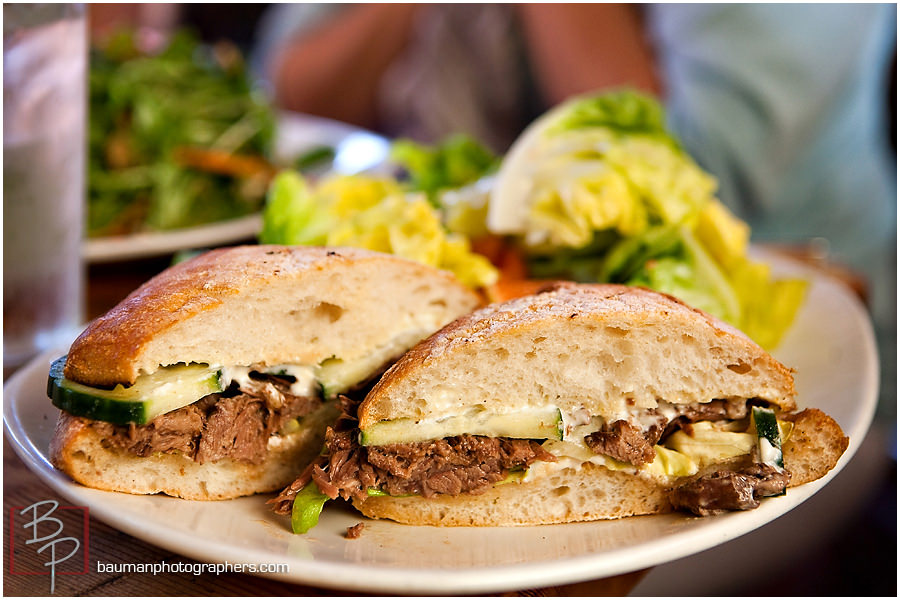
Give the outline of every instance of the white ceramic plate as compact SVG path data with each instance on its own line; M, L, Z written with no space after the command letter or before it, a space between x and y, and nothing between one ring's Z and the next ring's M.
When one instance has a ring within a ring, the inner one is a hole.
M329 146L336 150L331 170L344 175L376 170L385 163L389 149L389 141L378 135L337 121L282 111L278 117L274 154L278 163L287 164L291 159L319 146ZM204 248L253 239L262 228L262 215L254 214L243 217L196 227L162 232L153 232L88 239L84 241L82 251L85 260L92 263L110 262L162 255L185 249Z
M616 575L674 560L709 548L761 527L809 498L847 463L868 430L876 404L878 365L872 329L860 303L843 286L786 261L776 261L780 271L801 271L813 280L808 300L776 356L797 371L796 384L800 406L817 406L835 417L850 437L850 446L834 471L821 480L790 490L785 496L765 499L756 510L700 519L678 514L630 518L614 521L517 528L441 528L405 526L385 521L370 521L340 507L327 506L319 525L305 536L291 535L287 518L270 514L262 496L219 502L191 502L160 496L134 496L88 489L75 484L50 466L46 453L57 413L45 396L46 376L52 354L43 356L16 374L5 387L4 417L7 434L17 452L38 476L75 505L89 506L92 515L133 536L200 561L242 563L287 563L291 571L274 577L310 585L376 593L433 594L484 593L564 584ZM345 528L365 520L363 535L357 540L344 539Z

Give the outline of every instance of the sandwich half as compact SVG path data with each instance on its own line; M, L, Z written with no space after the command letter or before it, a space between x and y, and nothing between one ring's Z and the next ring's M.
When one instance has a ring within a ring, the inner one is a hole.
M484 308L455 321L412 349L390 368L360 404L344 401L345 418L327 432L325 453L276 499L276 511L304 515L302 504L321 498L347 497L364 515L418 525L467 526L528 525L606 519L682 510L703 516L723 511L755 508L763 497L785 493L786 488L815 480L833 467L849 443L836 421L814 408L796 412L792 372L734 328L665 294L625 286L562 284L545 292Z
M139 288L108 313L93 322L51 368L47 394L61 411L50 449L52 463L76 481L90 487L139 494L163 493L187 499L214 500L272 491L285 486L322 448L325 430L339 414L335 398L364 386L413 345L479 304L479 297L446 272L385 254L347 248L246 246L215 250L168 269Z

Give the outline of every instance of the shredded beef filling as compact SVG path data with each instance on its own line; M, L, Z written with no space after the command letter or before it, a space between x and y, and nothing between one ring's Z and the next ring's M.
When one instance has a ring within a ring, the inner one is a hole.
M365 526L365 522L360 522L355 525L348 527L346 533L346 539L358 539L362 534L362 532Z
M704 403L682 405L676 407L679 412L679 416L675 420L682 419L686 422L728 420L739 420L745 418L748 414L748 404L757 401L751 400L747 401L739 400L729 401L719 399Z
M389 445L367 448L368 464L372 467L375 477L375 487L379 487L391 495L418 494L428 498L438 494L458 495L463 493L476 494L485 492L494 484L506 478L511 469L525 469L536 460L556 460L553 456L544 450L538 442L528 440L463 435L427 442ZM341 486L342 492L347 487Z
M720 470L691 480L673 489L669 494L669 499L675 509L689 511L698 516L707 516L731 510L747 510L759 507L759 498L783 493L790 481L791 474L786 470L780 470L773 466L757 462L737 470Z
M654 447L659 441L678 430L698 421L740 420L746 418L749 412L748 405L754 401L714 400L708 403L677 406L677 415L670 420L654 408L641 415L641 421L649 424L645 429L624 420L616 421L585 437L584 441L594 453L607 455L617 460L637 466L652 462L656 454ZM759 506L759 498L783 493L790 480L790 472L759 462L753 462L747 466L730 470L723 469L691 479L669 491L669 499L675 509L691 512L699 516L706 516L732 510L749 510Z
M269 437L283 428L289 420L307 415L323 404L317 396L296 396L290 393L290 383L282 378L271 376L260 376L238 391L234 390L207 396L192 404L159 416L145 426L132 424L123 426L97 421L90 423L103 437L105 446L121 449L141 457L164 453L178 452L200 463L216 461L225 458L255 464L265 461Z
M464 435L431 441L366 447L358 444L358 430L355 425L356 404L351 400L342 397L343 416L337 425L326 432L326 451L271 503L278 514L289 514L295 495L312 480L320 491L332 498L366 498L368 488L381 490L393 496L413 494L430 497L440 494L454 495L483 493L496 483L506 478L511 470L524 469L537 460L556 461L537 441Z
M464 435L426 442L365 447L359 445L356 412L359 402L342 396L342 415L334 427L328 429L324 453L277 497L269 501L277 514L290 514L294 498L311 481L330 498L366 498L368 488L381 490L393 496L414 494L431 497L437 494L457 495L482 493L507 477L510 470L526 468L536 461L556 461L537 441ZM639 416L644 428L623 420L618 420L585 437L585 442L593 451L636 466L652 462L656 453L653 446L672 433L697 421L739 420L748 417L750 401L715 400L708 403L678 406L676 415L670 419L654 408ZM670 491L670 501L675 508L703 516L725 511L756 508L761 497L782 494L790 479L790 472L747 459L749 464L734 470L721 470L691 479Z
M587 446L596 454L605 454L619 461L637 465L653 462L656 453L653 447L656 442L650 439L642 429L623 420L619 420L590 435L585 436L584 440Z

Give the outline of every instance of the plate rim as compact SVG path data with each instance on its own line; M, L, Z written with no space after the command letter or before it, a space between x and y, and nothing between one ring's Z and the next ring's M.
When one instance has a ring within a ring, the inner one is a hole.
M227 220L193 227L160 232L142 232L128 235L85 238L82 243L82 258L90 264L119 261L157 256L177 251L207 246L231 243L255 237L262 230L262 213L255 213Z

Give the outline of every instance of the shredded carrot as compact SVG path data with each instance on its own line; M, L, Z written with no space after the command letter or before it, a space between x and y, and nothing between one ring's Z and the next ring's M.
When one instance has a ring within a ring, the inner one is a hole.
M556 280L541 280L529 278L527 264L520 249L501 236L489 235L473 240L472 247L474 251L487 257L499 271L499 277L497 282L482 291L488 302L500 302L536 293Z
M486 294L490 302L500 302L533 294L553 283L552 280L517 279L519 280L502 278L486 290Z
M193 147L182 146L175 149L173 157L177 163L183 166L218 174L245 178L262 175L273 177L277 169L261 157L250 155L241 155L215 150Z

